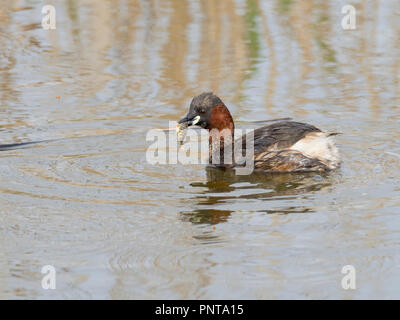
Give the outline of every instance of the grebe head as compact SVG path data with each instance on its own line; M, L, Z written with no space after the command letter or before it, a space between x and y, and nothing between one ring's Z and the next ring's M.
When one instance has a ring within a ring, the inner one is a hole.
M196 125L200 126L205 129L210 130L214 129L221 130L228 129L233 131L234 127L233 120L231 115L228 109L219 97L218 97L211 92L207 92L199 95L193 98L191 102L188 114L182 119L177 123L182 124L186 124L189 126Z

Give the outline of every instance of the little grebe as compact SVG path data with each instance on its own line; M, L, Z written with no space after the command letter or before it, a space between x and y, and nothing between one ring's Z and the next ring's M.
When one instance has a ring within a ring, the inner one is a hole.
M332 138L335 133L326 133L311 125L292 121L280 121L254 130L254 159L254 169L270 172L294 172L317 171L326 171L336 169L340 164L339 154ZM210 132L210 163L212 163L212 157L218 153L222 160L226 143L234 144L234 124L232 116L222 100L211 92L206 92L193 98L188 114L178 122L183 127L198 125ZM215 131L224 133L218 135L218 144L213 140ZM242 138L242 149L246 149L246 134ZM232 165L221 164L225 167L232 167Z

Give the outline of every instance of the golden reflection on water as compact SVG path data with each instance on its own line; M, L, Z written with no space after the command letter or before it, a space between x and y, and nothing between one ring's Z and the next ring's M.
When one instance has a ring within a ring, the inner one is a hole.
M0 245L3 249L0 261L0 298L372 298L399 298L400 276L398 272L400 165L398 160L400 85L400 1L353 0L357 13L357 30L344 31L341 26L343 1L289 0L191 0L51 1L57 11L57 29L48 31L41 29L42 1L0 0L0 131L2 143L54 140L15 150L2 151L0 159ZM286 117L311 123L328 131L343 132L337 139L343 158L343 169L326 177L316 174L235 176L230 172L213 171L201 165L150 165L145 158L148 143L145 138L147 130L168 127L168 121L176 120L186 113L191 97L205 90L214 90L230 107L238 128L256 127L258 120ZM344 292L340 287L340 269L345 264L356 265L360 286L356 292ZM52 263L59 271L57 291L49 293L40 288L40 267Z

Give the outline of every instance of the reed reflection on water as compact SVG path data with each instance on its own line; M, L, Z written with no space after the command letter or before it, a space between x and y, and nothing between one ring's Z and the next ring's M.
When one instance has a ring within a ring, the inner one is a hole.
M52 0L57 12L57 30L42 30L41 25L43 1L37 0L0 0L0 143L54 140L0 152L0 298L259 298L400 298L399 244L400 214L399 110L400 98L400 1L352 0L357 12L357 29L345 31L341 27L343 1L287 0L137 0L103 1ZM201 165L151 165L146 160L146 133L153 128L166 129L170 121L179 119L186 113L192 97L207 89L216 92L231 110L237 128L246 129L264 125L255 121L286 117L313 124L326 131L343 133L337 139L343 160L343 168L330 174L300 174L235 176L231 172L216 171ZM41 267L50 264L57 268L57 289L50 292L41 288ZM357 271L357 290L343 290L340 285L342 266L353 264Z

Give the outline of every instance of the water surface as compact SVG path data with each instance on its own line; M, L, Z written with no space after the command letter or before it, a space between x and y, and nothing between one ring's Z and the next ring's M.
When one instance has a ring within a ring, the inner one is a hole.
M400 3L395 0L352 1L357 10L357 29L344 31L341 26L343 1L224 0L186 1L127 0L115 1L51 1L57 11L57 30L41 29L42 0L0 1L0 135L2 143L54 140L0 153L0 299L25 298L185 299L207 298L304 299L400 298L400 112ZM314 124L324 130L343 133L336 138L344 161L342 168L330 175L302 174L237 176L231 173L206 169L204 165L151 165L146 161L147 131L157 128L167 128L170 120L180 119L186 112L191 98L206 90L213 90L228 105L239 128L254 128L260 125L252 121L285 117ZM57 271L57 290L42 290L40 269L45 265L53 265ZM357 290L343 290L341 268L349 263L357 270Z

